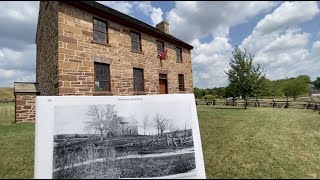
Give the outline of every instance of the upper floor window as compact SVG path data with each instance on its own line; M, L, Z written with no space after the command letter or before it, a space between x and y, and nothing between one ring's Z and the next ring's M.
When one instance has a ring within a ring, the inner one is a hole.
M95 19L93 19L93 40L99 42L104 43L108 43L108 37L107 24L105 22Z
M179 87L179 91L185 91L184 82L184 75L182 74L178 74Z
M102 63L96 63L95 61L94 65L95 79L95 90L98 91L110 91L110 65Z
M140 92L144 91L144 76L143 69L133 68L134 82L134 91L142 91Z
M164 49L164 43L160 41L157 41L157 53L159 56Z
M137 52L141 52L141 38L139 33L131 32L131 45L132 51Z
M182 52L181 48L177 47L176 46L176 50L177 62L182 62Z

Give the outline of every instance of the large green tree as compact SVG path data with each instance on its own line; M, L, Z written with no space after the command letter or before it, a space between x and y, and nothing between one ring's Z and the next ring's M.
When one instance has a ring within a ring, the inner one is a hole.
M320 89L320 77L317 77L315 81L313 81L314 86L318 89Z
M255 65L253 64L253 60L254 56L247 52L247 50L242 51L236 46L235 50L232 52L233 56L231 59L230 63L229 63L231 68L225 73L228 75L229 82L234 85L233 86L237 92L241 95L244 100L244 107L246 110L247 106L247 99L250 97L255 97L261 93L263 89L263 79L265 76L262 71L259 64Z

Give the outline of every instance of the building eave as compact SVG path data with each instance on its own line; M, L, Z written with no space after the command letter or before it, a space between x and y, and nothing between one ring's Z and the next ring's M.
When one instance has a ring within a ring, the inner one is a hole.
M158 29L143 22L125 14L101 4L94 1L59 1L61 2L86 11L114 22L130 28L144 33L155 37L166 41L189 50L193 49L193 46L192 46L185 42L169 34L165 33Z

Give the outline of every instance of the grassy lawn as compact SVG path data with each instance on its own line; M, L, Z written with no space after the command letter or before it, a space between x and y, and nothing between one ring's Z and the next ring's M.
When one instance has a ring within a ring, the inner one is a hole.
M1 156L0 163L0 178L33 178L33 174L34 142L34 124L29 124L24 124L0 125L0 152Z
M13 116L15 116L14 111L14 103L11 102L7 103L1 103L0 101L0 124L5 125L13 124L11 123L13 122L15 117Z
M240 107L210 106L197 106L200 126L207 178L320 178L320 114L311 110L296 109L264 108L255 108L251 107L245 110ZM12 119L0 118L0 178L33 178L34 124L24 124L2 125L14 120Z
M318 113L311 110L294 109L264 108L251 108L247 110L241 109L226 109L221 105L221 109L211 106L198 106L198 112L205 162L206 173L208 178L320 178L320 117Z
M6 87L0 87L0 100L3 99L14 99L14 88Z

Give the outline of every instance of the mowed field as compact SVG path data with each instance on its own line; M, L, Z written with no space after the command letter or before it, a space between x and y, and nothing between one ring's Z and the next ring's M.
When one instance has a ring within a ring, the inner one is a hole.
M266 108L257 108L251 107L245 110L240 107L210 106L197 106L207 178L320 178L320 115L312 110L296 109ZM34 124L17 124L7 125L11 120L3 120L3 117L0 121L0 153L2 156L0 160L0 178L33 178L34 138Z

